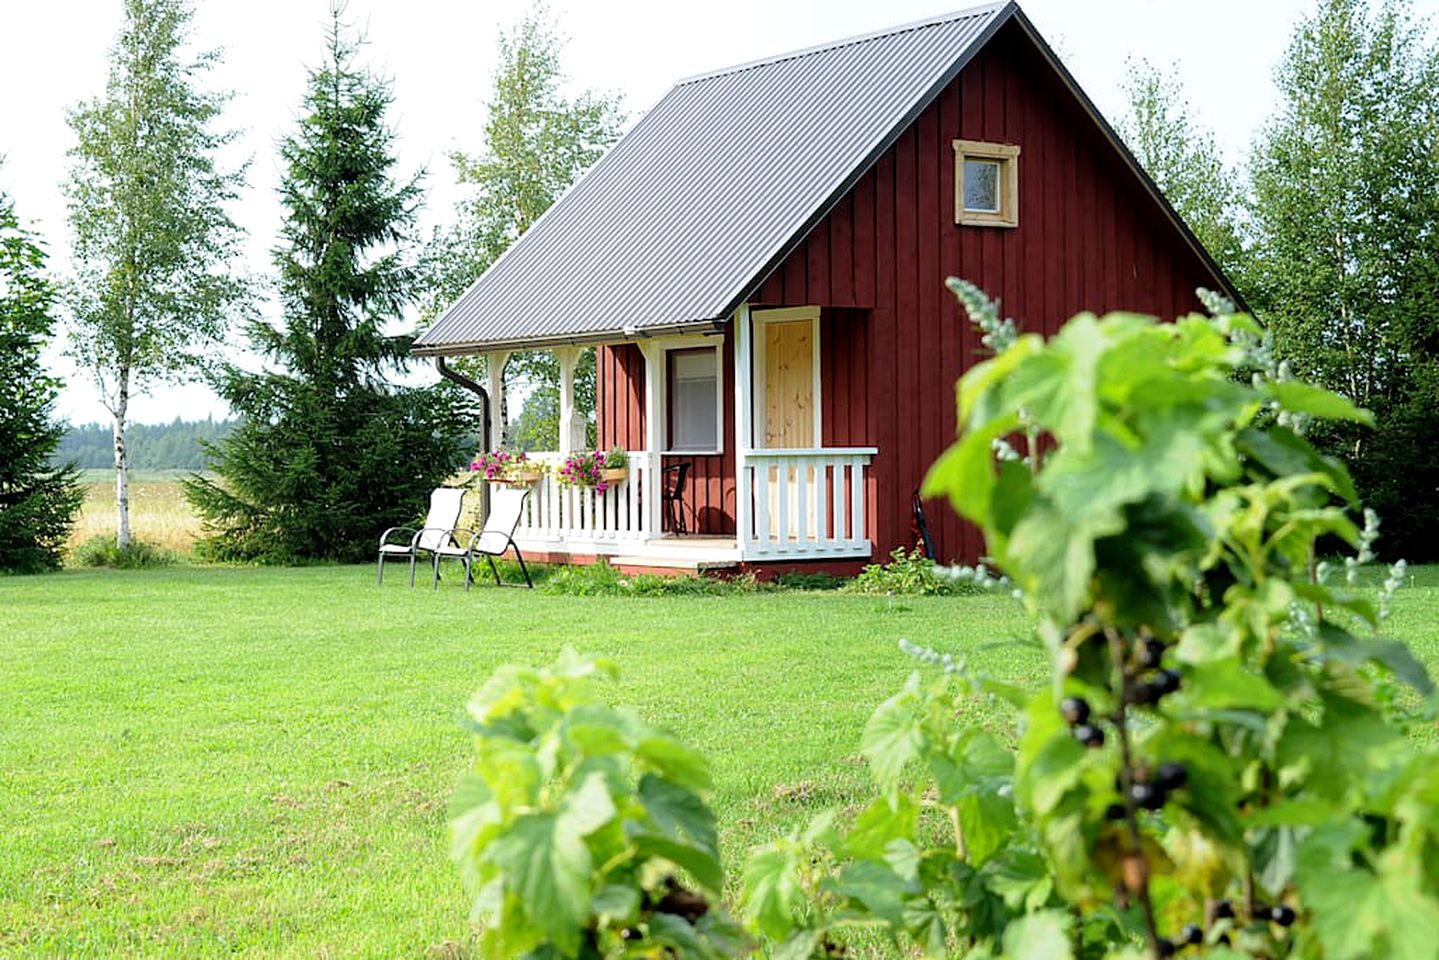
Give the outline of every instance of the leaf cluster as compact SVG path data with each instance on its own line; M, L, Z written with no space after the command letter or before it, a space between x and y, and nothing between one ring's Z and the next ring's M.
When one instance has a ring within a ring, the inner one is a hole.
M469 710L476 748L475 762L456 790L451 804L452 852L475 895L474 913L484 926L480 947L485 957L720 957L738 954L744 937L718 904L723 882L715 818L705 799L712 785L708 763L669 735L647 725L633 712L604 704L602 682L616 673L608 661L582 658L567 650L549 670L502 667L471 701Z

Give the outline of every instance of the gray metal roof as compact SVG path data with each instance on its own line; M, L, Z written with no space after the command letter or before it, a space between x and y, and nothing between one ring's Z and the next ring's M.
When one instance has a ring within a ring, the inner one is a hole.
M540 343L584 342L721 322L785 255L836 204L1017 8L1003 1L877 33L697 76L680 82L417 340L416 354L454 354Z

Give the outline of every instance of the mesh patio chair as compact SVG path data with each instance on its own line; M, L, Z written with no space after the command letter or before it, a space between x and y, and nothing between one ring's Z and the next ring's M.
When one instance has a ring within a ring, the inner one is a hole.
M434 552L435 577L437 583L439 563L442 558L449 557L460 560L464 564L467 590L473 582L472 568L476 555L485 556L498 587L503 585L494 559L513 549L528 588L533 588L533 583L520 550L514 539L514 533L523 516L526 499L531 491L528 487L521 488L497 486L490 491L490 509L483 528L471 537L467 545L461 549L458 544L445 546Z
M429 511L421 529L398 526L389 528L380 536L377 564L377 585L383 582L383 566L386 559L408 558L410 570L410 587L414 587L415 565L418 557L422 552L435 556L444 548L457 544L456 536L466 490L462 488L441 487L431 492ZM410 534L408 542L389 542L394 534Z

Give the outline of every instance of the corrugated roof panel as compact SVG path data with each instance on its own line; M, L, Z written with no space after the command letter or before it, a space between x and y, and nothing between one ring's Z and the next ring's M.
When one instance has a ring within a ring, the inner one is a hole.
M419 338L415 350L421 353L465 352L487 345L576 338L720 320L847 191L1015 8L1001 2L877 34L735 67L680 82Z

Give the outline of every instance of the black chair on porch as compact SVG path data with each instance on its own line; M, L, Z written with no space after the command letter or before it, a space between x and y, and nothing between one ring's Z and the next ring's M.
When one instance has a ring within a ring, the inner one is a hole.
M690 464L686 461L663 468L664 484L662 491L662 507L666 514L669 531L681 535L689 533L684 513L683 495L685 490Z

